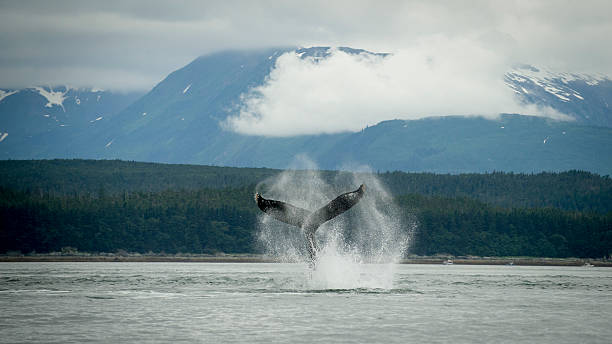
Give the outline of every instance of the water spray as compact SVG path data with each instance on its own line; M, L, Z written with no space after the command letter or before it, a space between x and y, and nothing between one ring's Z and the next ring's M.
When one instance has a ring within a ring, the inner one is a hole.
M258 184L256 191L263 200L273 199L297 209L289 208L287 213L299 219L305 210L308 214L315 213L324 204L334 204L335 199L346 198L349 202L357 201L341 211L342 216L334 216L321 223L310 238L314 241L316 264L313 264L312 247L308 242L309 234L304 227L304 223L294 220L283 221L282 216L269 216L263 213L259 217L259 227L258 238L264 247L266 254L281 262L307 263L314 268L309 274L309 285L317 289L345 289L362 288L391 289L393 282L393 267L401 259L409 244L409 234L402 225L402 215L383 185L373 173L331 172L319 171L310 160L302 158L298 163L302 169L289 169ZM352 192L347 192L337 197L338 193L364 184L368 186Z

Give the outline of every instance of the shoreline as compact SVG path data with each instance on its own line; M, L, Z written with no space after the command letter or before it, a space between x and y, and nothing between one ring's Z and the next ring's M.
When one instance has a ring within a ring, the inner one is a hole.
M166 256L154 255L44 255L0 255L0 263L21 262L135 262L168 263L280 263L280 261L263 255L198 255L190 256L170 255ZM612 261L599 259L563 258L506 257L411 257L400 260L399 264L420 264L475 265L505 265L528 266L583 266L587 264L597 267L612 267Z

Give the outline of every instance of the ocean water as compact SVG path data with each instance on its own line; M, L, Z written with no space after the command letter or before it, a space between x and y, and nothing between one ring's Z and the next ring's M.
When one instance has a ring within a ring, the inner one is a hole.
M338 264L322 265L313 273L303 264L179 263L0 263L0 343L305 343L610 343L612 336L612 268L432 265L386 265L348 264L349 271L343 271Z

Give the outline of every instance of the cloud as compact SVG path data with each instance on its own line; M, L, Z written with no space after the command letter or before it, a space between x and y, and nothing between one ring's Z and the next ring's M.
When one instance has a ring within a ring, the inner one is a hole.
M480 41L461 38L434 37L410 48L398 51L385 57L368 54L353 55L335 49L327 59L320 60L310 57L302 58L293 51L279 57L265 84L254 88L242 97L242 107L224 123L227 128L243 134L271 136L287 136L355 131L388 119L417 119L426 117L454 115L496 117L501 113L516 113L561 118L565 117L551 109L541 109L521 105L512 91L503 83L503 75L510 68L508 59L484 46Z
M518 0L498 1L371 1L363 0L339 1L315 0L306 2L267 1L162 1L158 0L128 1L113 0L92 2L72 0L51 1L0 1L0 88L26 87L41 80L58 80L76 86L93 84L106 89L126 88L149 89L171 72L183 66L200 55L226 49L260 48L274 46L302 46L325 45L348 46L376 51L412 51L418 46L432 50L437 46L427 47L428 42L436 43L436 37L455 42L467 40L514 61L571 72L612 74L612 45L606 44L612 34L612 23L608 15L612 10L611 1L590 1L586 3L575 1Z

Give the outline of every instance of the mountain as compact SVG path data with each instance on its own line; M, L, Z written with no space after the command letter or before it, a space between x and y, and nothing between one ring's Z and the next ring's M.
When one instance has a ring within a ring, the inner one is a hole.
M62 87L35 87L17 90L0 90L0 158L44 158L53 156L76 157L88 151L88 147L74 144L80 139L84 141L99 129L100 123L112 120L114 116L139 97L143 93L117 93L94 89L77 89L64 86Z
M524 103L548 106L560 112L575 118L578 123L588 125L612 127L612 87L612 80L605 76L601 75L596 76L576 73L555 73L527 65L516 67L505 75L504 79L506 83Z
M242 138L222 129L219 124L227 115L229 110L238 105L241 95L254 86L261 84L275 63L275 58L286 50L270 49L258 51L228 51L201 57L184 67L172 73L148 93L121 113L118 119L109 125L97 143L98 153L102 156L111 158L118 157L138 160L168 162L191 162L214 163L217 155L223 154L226 149L225 145Z
M425 171L447 173L497 171L532 172L580 169L603 174L612 174L612 116L607 106L612 95L611 81L603 77L547 73L530 66L517 67L505 75L506 83L524 103L550 106L577 119L565 122L508 114L492 120L476 117L443 117L410 121L396 120L385 121L356 133L347 133L276 138L242 135L224 129L221 123L241 106L241 97L252 88L265 82L280 55L292 51L302 58L326 59L332 51L328 46L307 48L278 48L243 51L226 51L200 57L184 67L170 74L150 91L121 110L107 113L85 110L85 105L97 98L97 93L90 91L89 96L74 96L69 89L32 89L7 96L0 102L0 131L11 133L0 144L0 158L95 158L250 167L287 168L297 155L305 154L325 169L352 168L367 165L376 170ZM29 115L10 116L3 110L6 102L12 104L29 93L38 96L38 103L11 107ZM349 54L377 54L368 51L343 47L339 49ZM71 112L75 108L82 109L79 113ZM48 119L51 124L47 124L39 119ZM55 110L51 114L40 110Z
M366 161L371 167L379 166L383 170L425 171L443 173L458 173L494 171L509 171L530 173L541 171L561 171L575 169L593 171L604 175L612 173L612 156L609 151L612 146L612 132L611 128L578 126L570 122L555 121L537 117L514 115L503 115L495 121L478 117L462 117L452 116L408 121L398 120L386 121L345 138L336 144L340 151L334 152L350 161ZM333 163L334 156L327 155L320 158L326 167Z
M294 48L274 48L259 50L222 52L201 57L184 67L172 73L145 96L121 113L119 120L106 130L102 140L96 146L106 148L99 152L102 157L164 162L183 163L231 164L235 166L264 166L254 158L251 148L261 142L273 142L264 149L279 162L273 166L286 166L297 146L312 141L312 137L301 137L284 140L269 140L265 138L240 135L224 129L220 124L231 112L240 106L241 96L254 87L262 84L270 72L279 56ZM330 47L313 47L294 50L302 58L324 59L331 53ZM375 54L363 50L342 47L338 49L350 54Z

